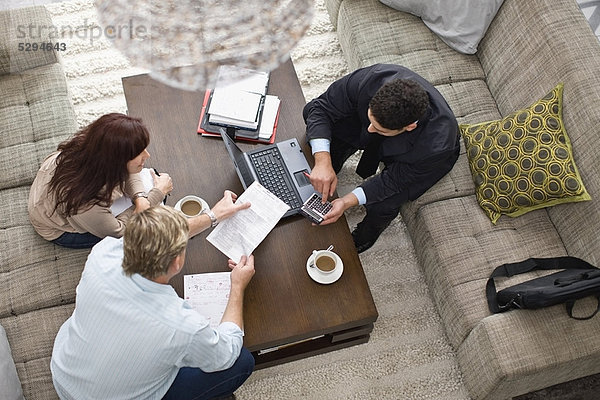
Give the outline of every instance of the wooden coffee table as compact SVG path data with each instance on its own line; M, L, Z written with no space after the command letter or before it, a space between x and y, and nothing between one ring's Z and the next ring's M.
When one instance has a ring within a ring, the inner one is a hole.
M304 217L295 216L282 219L254 252L256 273L246 290L244 309L245 333L244 344L255 356L257 368L264 367L357 344L367 342L378 314L345 219L341 218L334 224L326 226L313 226ZM202 137L196 133L204 93L178 90L154 81L147 74L123 78L123 83L129 114L142 119L152 135L148 150L152 156L146 164L171 175L175 186L166 203L172 206L186 194L197 194L213 206L223 195L223 189L229 189L240 195L243 190L224 145L220 139ZM304 138L305 126L301 113L305 102L293 64L289 61L271 73L269 92L281 98L281 108L276 141L298 137L311 166L314 162ZM170 282L178 293L183 296L183 274L228 271L227 258L206 240L207 230L189 241L184 271ZM319 284L310 278L306 269L306 262L313 249L323 249L331 244L344 263L344 273L337 282L327 285ZM261 145L238 142L243 151Z

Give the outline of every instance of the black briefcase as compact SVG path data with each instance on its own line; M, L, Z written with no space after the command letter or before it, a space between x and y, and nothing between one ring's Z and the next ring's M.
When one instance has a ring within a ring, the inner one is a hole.
M572 318L582 320L592 318L600 309L600 269L580 259L569 256L553 258L531 258L521 262L504 264L494 270L486 285L486 294L490 311L494 313L498 313L513 309L535 309L565 303L568 315ZM535 270L553 270L561 268L562 271L527 281L501 290L497 292L494 281L495 277L507 277ZM575 301L588 296L595 296L598 300L598 306L595 312L586 317L574 317L572 312Z

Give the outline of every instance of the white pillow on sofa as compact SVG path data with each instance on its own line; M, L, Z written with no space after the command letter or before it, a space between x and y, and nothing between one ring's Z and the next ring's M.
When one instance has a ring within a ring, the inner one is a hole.
M20 400L24 399L20 382L16 370L9 345L4 328L0 324L0 398L8 400Z
M397 10L413 14L421 18L425 24L447 44L459 52L467 54L473 54L477 51L477 47L504 0L379 0L384 4Z

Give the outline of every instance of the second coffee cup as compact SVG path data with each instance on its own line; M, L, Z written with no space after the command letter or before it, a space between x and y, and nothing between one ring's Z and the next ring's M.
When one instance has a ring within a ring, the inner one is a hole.
M332 251L324 250L320 250L322 251L317 251L314 257L314 264L317 269L324 274L328 274L332 272L336 269L337 264L336 255Z

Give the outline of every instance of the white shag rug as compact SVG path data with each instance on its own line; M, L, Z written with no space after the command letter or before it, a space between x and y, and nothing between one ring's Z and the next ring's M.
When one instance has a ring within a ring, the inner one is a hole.
M469 398L463 385L455 354L448 342L418 265L412 244L401 219L397 218L381 237L374 247L360 256L379 314L369 343L257 371L249 379L236 393L238 399L316 399L436 399L463 400ZM92 34L98 25L93 0L75 0L46 5L53 17L53 26L64 32L63 39L68 48L61 55L79 125L84 126L105 113L127 111L121 83L121 77L146 72L142 69L132 67L105 37L97 38ZM322 0L316 0L314 20L310 30L293 52L292 56L306 99L310 100L324 91L330 83L349 72ZM338 192L342 195L352 190L360 181L351 164L356 163L355 156L341 172ZM360 208L355 208L346 215L351 229L363 218L365 212Z

